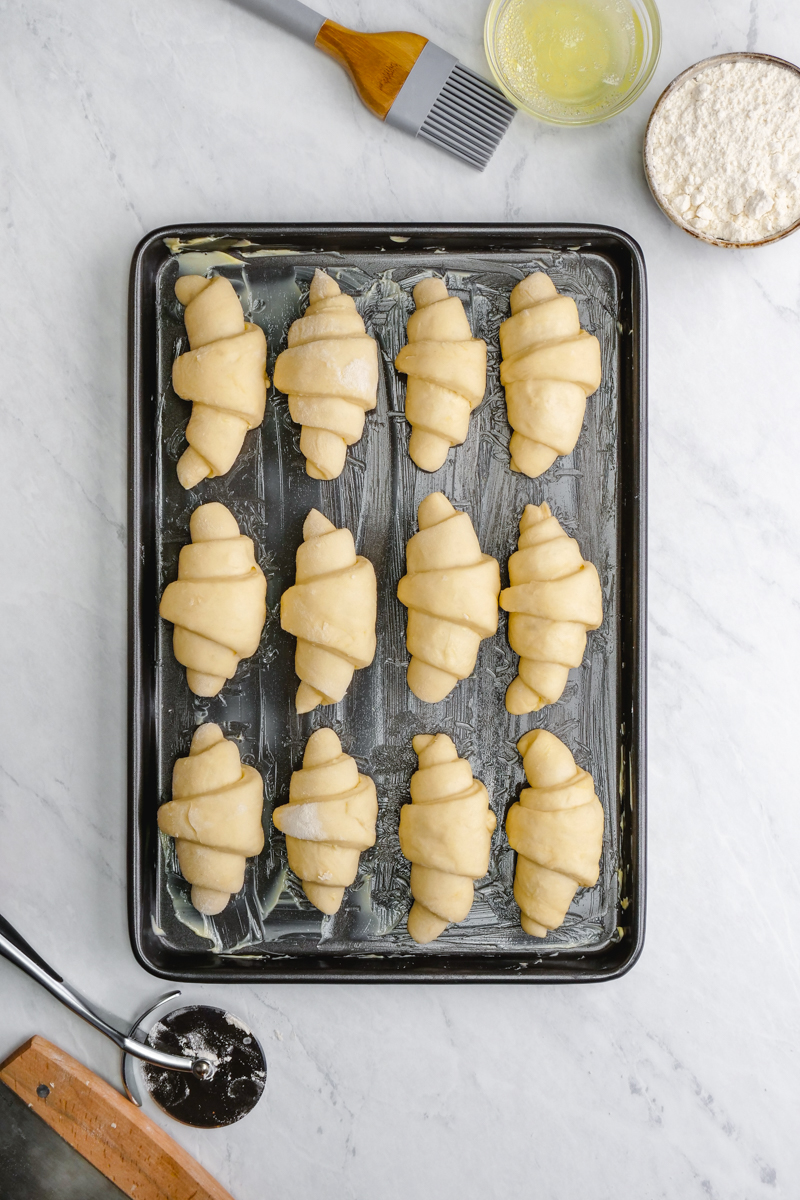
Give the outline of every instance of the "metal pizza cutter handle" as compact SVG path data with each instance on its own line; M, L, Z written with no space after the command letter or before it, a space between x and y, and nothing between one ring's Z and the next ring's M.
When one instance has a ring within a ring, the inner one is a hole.
M142 1106L128 1066L128 1055L147 1063L146 1083L157 1103L169 1114L182 1121L202 1127L214 1127L232 1123L248 1113L263 1093L266 1080L266 1064L258 1041L241 1021L220 1009L201 1006L181 1009L157 1022L146 1039L139 1033L141 1024L155 1009L180 995L180 991L167 994L147 1010L126 1035L111 1024L42 959L6 919L0 916L0 954L24 971L72 1011L112 1040L123 1053L123 1078L128 1096L137 1106Z

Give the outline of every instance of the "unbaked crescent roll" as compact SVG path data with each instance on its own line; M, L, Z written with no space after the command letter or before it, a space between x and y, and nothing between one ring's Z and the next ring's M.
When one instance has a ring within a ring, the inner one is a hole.
M419 699L432 703L442 700L460 680L469 677L474 669L481 640L494 635L498 622L499 566L493 557L483 554L468 514L457 511L441 492L425 497L418 509L419 532L410 539L406 548L407 573L398 584L397 598L409 609L406 639L408 652L412 655L407 674L409 688Z
M196 508L190 519L191 543L180 550L177 580L170 583L164 591L159 610L162 618L174 624L173 646L176 659L187 668L187 684L196 695L216 696L227 679L234 676L240 660L254 654L258 647L266 616L267 579L256 561L252 539L241 534L234 515L221 503L209 503Z
M458 756L454 743L446 734L418 735L413 738L413 747L419 758L419 769L412 777L410 785L411 803L401 807L399 833L401 851L412 864L410 884L414 901L408 917L408 932L415 942L425 944L437 938L450 923L463 921L470 911L474 897L474 880L482 878L488 872L492 833L496 826L496 818L490 807L488 794L483 784L473 778L470 762Z
M570 669L581 665L586 646L586 631L597 629L603 621L602 594L599 576L594 565L584 560L577 542L566 534L547 504L527 505L521 518L518 550L509 559L510 586L500 593L500 606L509 613L508 634L511 647L520 657L518 673L506 692L506 708L512 714L525 714L556 702L563 693Z
M506 830L509 844L518 854L513 894L521 910L521 924L526 933L545 938L548 931L561 925L578 887L593 887L598 881L604 822L603 808L595 793L592 776L577 766L568 748L550 732L538 728L526 734L517 742L530 787L521 792L520 799L508 812Z
M577 306L571 297L560 295L547 274L538 271L517 284L510 296L512 316L501 324L499 334L502 354L501 381L505 388L509 424L514 431L510 441L511 469L535 478L548 469L558 456L572 453L582 427L587 398L601 383L601 357L598 339L581 328Z
M413 428L409 443L409 456L421 469L432 472L438 470L446 460L450 447L462 444L467 436L471 411L481 403L485 394L487 354L485 340L473 338L462 301L449 295L445 283L434 277L422 281L414 287L415 312L409 317L407 330L408 344L401 349L395 360L396 369L408 376L404 416Z
M302 881L304 891L311 903L325 914L333 914L340 908L345 889L355 881L361 852L375 844L378 807L375 785L369 777L359 774L355 759L342 752L341 744L334 730L323 728L314 732L306 744L302 768L291 775L289 803L274 810L274 825L285 834L289 867Z
M174 388L179 397L194 402L186 433L189 446L178 461L177 474L183 487L189 489L205 478L223 475L230 470L241 450L246 432L260 425L264 417L268 379L266 373L267 344L264 333L258 326L245 322L240 302L230 281L220 276L212 278L191 275L178 278L175 287L177 299L186 306L184 316L190 348L174 362L172 375Z
M189 756L176 761L173 772L171 801L162 805L158 812L158 824L163 833L176 838L176 850L182 874L192 886L191 901L195 908L207 915L215 915L225 908L231 896L242 889L247 858L259 854L264 846L262 819L264 787L260 772L242 762L236 742L225 738L218 725L209 723L199 727L193 736Z
M342 294L337 282L317 268L310 289L309 304L303 317L293 322L288 333L288 348L277 357L274 375L275 386L287 395L291 418L302 426L300 448L307 460L307 472L312 478L328 480L338 477L344 468L347 446L356 443L363 434L365 412L376 407L379 370L377 343L367 333L352 296Z
M304 542L298 548L296 558L296 582L281 597L281 627L297 638L295 669L301 683L296 696L296 710L301 713L310 711L317 706L338 703L344 696L356 671L369 665L373 660L376 648L377 590L374 568L368 559L356 555L352 533L346 528L338 529L316 509L311 509L303 527Z

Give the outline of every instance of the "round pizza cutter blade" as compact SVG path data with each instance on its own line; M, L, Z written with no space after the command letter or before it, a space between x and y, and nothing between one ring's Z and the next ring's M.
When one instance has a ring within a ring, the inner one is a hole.
M163 1053L203 1059L211 1064L211 1072L202 1080L194 1074L174 1071L146 1062L141 1065L146 1088L153 1100L173 1118L195 1127L212 1128L230 1125L249 1113L263 1094L266 1082L267 1064L258 1040L242 1021L224 1009L203 1005L192 1005L176 1009L159 1018L149 1031L146 1041L150 1047Z

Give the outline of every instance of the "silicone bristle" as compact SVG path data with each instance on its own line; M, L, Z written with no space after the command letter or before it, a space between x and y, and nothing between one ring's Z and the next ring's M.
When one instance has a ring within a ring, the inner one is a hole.
M496 87L459 62L453 69L422 125L418 135L481 170L485 169L517 110Z

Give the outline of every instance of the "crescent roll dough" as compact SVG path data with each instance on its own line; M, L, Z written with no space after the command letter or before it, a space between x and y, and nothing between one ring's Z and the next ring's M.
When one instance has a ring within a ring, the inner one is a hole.
M548 469L558 456L571 453L581 431L587 398L601 383L600 347L597 338L582 330L577 307L573 299L558 293L548 274L537 272L523 280L513 289L510 299L512 316L501 324L499 334L502 354L501 381L505 388L509 423L514 431L510 441L511 469L535 478Z
M189 447L178 461L177 472L182 487L189 489L205 478L227 474L242 448L246 432L260 425L264 417L268 379L266 373L267 343L260 327L245 322L240 302L230 281L222 277L182 276L175 284L176 297L186 307L184 315L190 349L174 362L172 375L174 389L181 398L195 402L186 432Z
M376 407L379 366L377 344L367 333L352 296L342 294L337 282L317 268L310 289L309 304L303 317L293 322L288 333L288 348L277 357L274 378L276 387L288 395L290 416L302 426L300 448L307 460L307 472L312 478L328 480L339 477L345 464L346 448L359 440L363 432L366 411Z
M449 295L443 280L429 277L414 287L415 312L409 317L407 330L408 344L401 349L395 361L397 370L408 375L405 409L406 420L413 426L408 448L410 457L421 469L433 472L443 466L451 446L463 444L467 436L471 411L483 400L486 387L487 344L481 339L473 338L461 299Z
M450 923L463 921L470 911L474 897L474 881L488 872L492 832L496 826L496 818L489 806L489 797L484 785L473 778L470 762L460 758L451 739L445 734L414 736L412 745L419 758L419 770L411 777L411 803L401 807L399 834L402 853L412 863L410 887L415 900L408 917L408 932L415 942L425 944L437 938Z
M506 692L506 709L513 714L525 714L556 702L564 692L570 668L580 666L585 652L587 630L598 629L603 619L601 586L596 567L582 558L578 543L567 535L545 502L542 506L527 505L520 521L519 549L509 559L510 586L500 593L500 606L510 614L508 630L510 646L520 657L517 675Z
M314 732L306 744L302 769L291 774L289 803L274 810L274 825L285 834L290 869L301 879L307 898L323 913L332 914L340 909L345 889L355 881L361 852L375 844L378 807L375 786L371 778L359 774L355 760L342 752L340 740L332 729L324 728Z
M233 678L240 660L255 654L266 618L266 579L255 558L252 539L241 534L234 515L222 504L210 503L196 508L190 519L191 543L180 551L177 580L168 585L162 597L159 611L162 618L174 624L173 646L176 659L187 668L187 684L196 695L216 696L227 679Z
M338 529L317 510L312 508L303 526L304 541L296 554L296 582L281 597L281 627L297 638L295 669L301 681L296 698L296 710L301 713L313 710L316 706L336 703L344 697L355 671L369 665L373 660L376 648L377 590L374 568L366 558L356 555L352 533L346 528Z
M517 744L530 787L521 792L520 799L508 812L506 830L509 844L518 854L513 894L521 910L521 924L526 933L540 938L561 925L578 887L593 887L598 881L604 822L603 807L595 794L592 776L577 766L568 748L549 731L538 729L525 734Z
M183 876L192 884L191 899L195 908L207 915L217 914L225 908L232 894L239 892L243 886L246 858L260 853L264 844L262 817L264 786L259 772L249 765L242 765L236 742L225 739L218 725L209 723L199 727L193 736L189 756L176 761L173 772L172 799L158 810L158 825L163 832L175 838L178 860Z
M474 670L481 639L495 635L498 621L499 568L496 559L482 553L468 513L457 511L441 492L425 497L418 509L419 532L410 539L406 548L407 573L398 584L397 598L409 609L406 639L408 652L412 655L407 674L409 688L420 699L432 703L442 700L461 679L467 678Z

